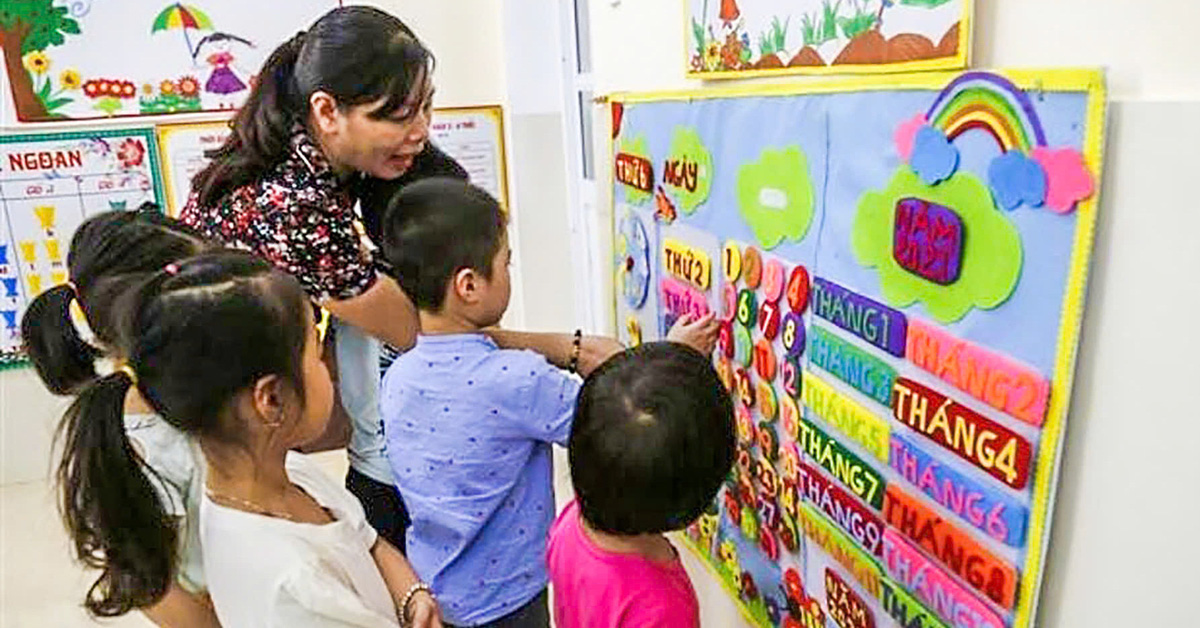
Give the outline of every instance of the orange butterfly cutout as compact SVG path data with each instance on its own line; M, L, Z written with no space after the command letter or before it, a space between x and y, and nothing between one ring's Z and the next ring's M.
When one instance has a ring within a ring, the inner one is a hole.
M670 224L677 218L677 214L675 206L667 196L661 185L657 187L655 197L656 212L655 215L656 220L665 224Z

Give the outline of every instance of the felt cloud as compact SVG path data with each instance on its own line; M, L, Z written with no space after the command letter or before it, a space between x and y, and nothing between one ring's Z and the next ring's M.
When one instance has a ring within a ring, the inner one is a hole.
M921 128L925 127L927 123L927 117L923 114L918 114L909 120L902 123L897 129L894 135L894 139L898 153L906 163L910 160L913 150L915 139L918 132Z
M784 239L801 240L808 232L815 209L815 192L805 155L798 147L792 146L782 150L766 149L758 161L740 166L737 177L737 194L739 211L761 245L767 249L772 249Z
M929 126L923 126L916 133L911 155L909 162L913 169L927 185L934 185L949 178L957 171L960 156L958 150L941 131Z
M1090 197L1095 192L1095 181L1082 156L1077 150L1071 148L1055 149L1040 147L1032 151L1032 157L1045 171L1047 178L1046 204L1053 211L1060 213L1068 213L1075 208L1076 203Z
M1023 250L1019 233L1008 217L996 209L989 189L980 179L970 173L960 172L936 186L926 185L910 167L900 167L885 190L868 192L862 196L857 207L851 239L855 258L860 264L878 270L883 299L894 308L906 308L919 300L937 321L949 324L961 319L973 308L993 309L1008 300L1017 285L1023 264ZM960 275L953 284L940 285L910 272L900 265L893 254L895 214L898 202L911 198L918 198L951 209L961 218L966 236L962 257Z
M1012 210L1022 203L1032 207L1039 207L1045 202L1047 191L1047 176L1041 165L1018 151L1009 151L993 160L988 169L989 182L998 205L1007 210Z

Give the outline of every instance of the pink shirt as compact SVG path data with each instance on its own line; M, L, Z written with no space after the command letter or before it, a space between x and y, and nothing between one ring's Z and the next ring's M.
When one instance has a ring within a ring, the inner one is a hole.
M678 556L671 563L664 564L638 555L614 553L599 548L584 534L578 503L573 501L562 512L551 528L547 554L550 579L554 589L554 618L558 628L699 628L699 606L695 592Z

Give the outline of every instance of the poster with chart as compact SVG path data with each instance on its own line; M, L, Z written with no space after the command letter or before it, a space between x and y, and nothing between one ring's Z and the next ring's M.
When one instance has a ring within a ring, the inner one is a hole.
M157 125L156 136L162 161L162 170L167 200L167 211L170 216L177 216L185 204L190 193L192 179L208 162L205 153L221 146L231 133L229 122L225 120L219 121Z
M431 141L452 157L467 170L471 182L489 192L508 212L509 206L507 186L506 157L502 108L498 105L456 108L439 108L434 111L430 132Z
M720 79L787 74L860 74L909 72L963 68L968 65L974 18L973 0L684 0L687 72L691 78Z
M1101 175L1105 112L1104 76L1097 70L1047 70L917 74L681 93L617 95L612 102L615 306L621 340L633 343L661 338L680 314L717 312L722 324L714 365L735 399L738 450L735 466L710 510L681 537L705 561L755 625L855 628L1030 628L1034 623L1079 338Z
M337 0L196 0L182 3L163 0L24 0L6 3L0 14L0 42L3 46L7 78L19 121L96 118L236 109L243 102L261 66L273 49L341 3Z
M91 214L116 209L137 209L144 201L163 203L163 192L158 167L157 147L151 129L130 129L8 136L0 137L0 367L22 363L19 325L26 305L47 288L67 281L66 255L75 229Z

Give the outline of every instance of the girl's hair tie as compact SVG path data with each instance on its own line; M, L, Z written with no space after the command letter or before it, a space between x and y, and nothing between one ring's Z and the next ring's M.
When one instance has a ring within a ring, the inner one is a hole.
M174 263L168 263L164 268L164 270L168 275L173 276L177 275L179 271L178 265Z

